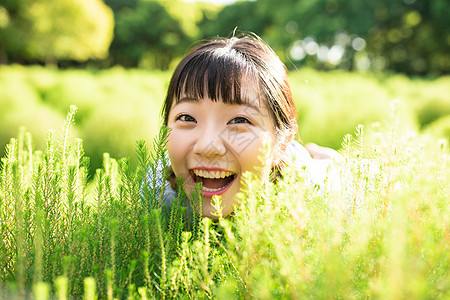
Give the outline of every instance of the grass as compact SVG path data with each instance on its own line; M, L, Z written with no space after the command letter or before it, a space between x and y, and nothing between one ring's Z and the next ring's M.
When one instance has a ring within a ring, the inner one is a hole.
M24 298L147 299L202 299L206 298L231 299L322 299L327 298L350 299L448 299L450 295L449 241L450 237L449 210L450 154L447 141L399 125L402 111L394 106L387 121L370 127L358 126L354 134L345 136L341 148L342 160L339 165L343 189L339 193L311 186L303 170L292 170L275 184L261 185L252 174L246 174L244 191L238 195L241 205L235 209L234 216L214 222L209 219L200 219L194 211L185 209L187 198L182 192L170 212L161 205L161 190L148 175L148 170L158 171L152 162L159 159L164 165L165 131L161 132L150 152L142 141L136 145L136 165L128 159L117 160L105 155L102 169L96 171L94 192L89 201L87 177L88 162L84 155L82 139L73 139L70 134L76 110L75 106L70 109L61 135L51 131L46 138L45 150L35 150L29 134L23 132L7 146L6 156L2 158L0 172L0 249L0 298ZM220 199L216 199L216 207L220 208Z
M17 136L20 127L24 125L34 138L35 148L44 149L47 131L52 128L57 128L63 123L67 109L73 104L77 106L78 110L72 132L83 140L86 154L90 159L90 177L94 177L96 168L101 168L105 151L115 158L130 157L135 164L134 145L136 140L151 141L158 133L160 121L159 113L168 85L171 73L158 71L130 70L119 68L98 71L92 70L62 70L31 66L0 66L0 152L0 156L5 156L4 150L11 137ZM445 76L432 81L418 78L409 78L399 75L375 75L368 73L350 73L341 71L323 72L303 68L289 74L291 85L298 110L299 128L300 137L305 143L312 142L337 149L341 147L342 140L346 134L353 131L358 124L369 126L374 122L384 122L389 120L391 102L396 98L401 110L400 124L406 128L415 127L421 131L428 131L444 138L450 126L441 120L450 115L450 76Z
M64 120L67 109L73 104L79 108L72 131L85 142L85 150L91 161L91 177L97 168L101 168L103 159L103 153L107 152L116 157L133 157L135 141L142 139L150 141L158 134L160 107L165 95L169 73L156 71L148 72L137 70L128 71L118 68L103 71L69 70L46 69L41 67L0 66L0 104L3 109L0 112L1 121L0 138L1 155L10 138L17 135L21 126L25 126L33 135L37 147L44 148L47 131L52 128L58 128Z

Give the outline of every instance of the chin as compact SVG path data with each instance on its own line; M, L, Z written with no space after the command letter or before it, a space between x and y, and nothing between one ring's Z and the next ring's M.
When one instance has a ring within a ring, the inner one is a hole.
M218 216L216 214L216 210L213 206L213 198L203 197L202 217L206 217L210 218L214 220L218 220ZM234 202L233 200L233 204L224 204L225 200L222 199L222 217L227 217L233 210Z
M221 197L222 216L227 217L233 210L235 203L236 205L235 196L240 188L240 177L238 173L231 173L233 174L226 179L220 179L224 184L218 188L213 189L207 186L203 186L200 192L203 200L202 217L207 217L217 221L216 209L213 206L213 196ZM208 182L206 182L198 175L191 171L190 176L187 181L189 189L194 190L195 185L199 183L203 184L208 185Z

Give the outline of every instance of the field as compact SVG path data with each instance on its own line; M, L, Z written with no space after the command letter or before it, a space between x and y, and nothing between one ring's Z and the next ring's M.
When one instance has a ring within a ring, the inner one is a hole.
M16 137L22 125L33 135L37 149L42 149L49 129L60 129L70 105L77 105L78 109L72 134L84 140L86 154L91 160L91 176L101 165L104 151L110 153L112 157L134 156L135 141L143 139L149 142L156 136L160 122L160 108L164 99L171 72L114 69L99 71L46 69L41 67L25 67L17 66L0 66L0 153L3 157L5 146L11 137ZM389 120L391 109L391 104L395 101L401 112L400 126L421 131L431 131L439 137L445 137L450 140L450 77L444 77L434 80L412 79L399 75L393 76L349 73L336 71L328 73L315 71L310 69L301 69L290 74L291 84L297 105L300 129L300 139L304 142L315 142L332 148L339 149L345 135L352 132L359 123L367 126Z
M165 134L158 130L159 111L170 74L116 69L105 71L63 71L13 66L0 68L1 136L3 140L16 136L9 144L1 161L0 176L0 297L35 298L136 299L207 298L230 299L329 299L448 299L450 295L450 235L449 212L450 153L449 149L450 79L409 79L400 75L392 76L336 72L322 73L307 69L291 74L291 83L298 106L301 138L304 142L312 141L339 149L344 159L338 163L343 191L336 193L309 185L303 172L289 172L276 184L261 185L249 174L245 189L239 197L241 204L232 218L221 219L216 223L199 217L182 206L187 198L181 193L178 201L170 212L160 205L161 190L142 186L145 175L155 159L163 159ZM141 139L154 146L147 147ZM17 129L23 124L27 130Z

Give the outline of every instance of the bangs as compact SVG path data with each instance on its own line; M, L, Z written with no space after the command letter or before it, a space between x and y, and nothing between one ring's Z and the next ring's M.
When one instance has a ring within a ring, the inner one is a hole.
M248 62L244 56L233 49L227 48L219 48L203 52L191 57L181 69L179 73L174 75L173 82L174 100L177 104L182 96L197 99L209 98L213 101L221 100L225 103L232 104L242 104L245 100L245 96L242 92L247 92L247 88L258 88L258 80L257 73L254 67Z
M243 104L256 101L259 106L265 105L272 114L276 127L283 130L295 126L297 121L296 111L288 81L285 67L278 57L265 43L258 39L250 37L212 40L194 48L190 53L185 56L176 68L171 78L164 103L162 112L165 126L168 124L169 113L174 104L179 103L182 98L186 97L192 100L210 99L214 101L222 101L227 104Z

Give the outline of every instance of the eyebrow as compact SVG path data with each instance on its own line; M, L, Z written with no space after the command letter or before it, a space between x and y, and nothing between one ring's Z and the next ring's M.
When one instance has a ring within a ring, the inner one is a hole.
M253 104L249 101L245 99L240 104L236 103L226 103L224 104L235 105L244 105L249 107L261 113L260 107ZM199 102L199 100L198 98L188 97L182 97L175 102L174 106L184 102Z

